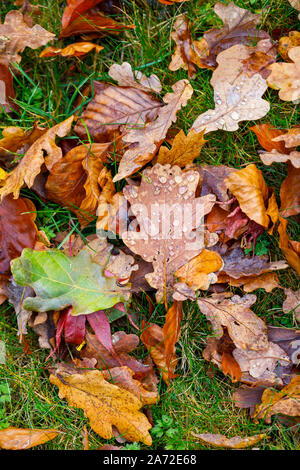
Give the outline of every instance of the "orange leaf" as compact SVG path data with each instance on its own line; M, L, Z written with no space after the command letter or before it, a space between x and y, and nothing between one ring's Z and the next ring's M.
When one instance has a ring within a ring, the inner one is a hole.
M53 429L26 429L11 427L4 429L0 430L0 448L10 450L23 450L28 449L35 446L40 445L53 439L58 435L58 431Z
M175 367L173 362L177 362L176 358L175 345L179 339L180 333L180 328L182 317L183 317L182 302L175 300L173 304L166 314L165 325L164 323L163 330L164 340L166 355L166 362L170 379L172 375L172 371Z
M67 56L73 56L77 57L82 56L86 54L94 49L97 53L101 51L104 47L88 42L78 42L69 45L62 49L61 48L49 47L45 49L41 52L40 57L54 57L60 55L64 57Z

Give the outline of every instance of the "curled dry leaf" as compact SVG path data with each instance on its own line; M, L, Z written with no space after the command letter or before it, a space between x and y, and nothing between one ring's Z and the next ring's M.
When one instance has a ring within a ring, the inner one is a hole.
M262 440L267 438L266 434L262 434L254 435L249 437L245 437L235 436L231 438L227 438L226 436L219 434L209 434L211 433L203 434L198 434L192 433L193 436L201 441L214 447L222 447L232 449L242 449L253 446Z
M176 45L175 51L172 57L171 62L169 65L169 69L172 71L176 71L181 68L188 70L189 77L193 77L196 70L195 66L193 62L192 43L190 34L190 30L187 19L184 15L179 15L176 20L173 27L173 32L171 33L171 37L174 41Z
M34 222L34 213L29 213L32 211L36 211L34 205L28 200L24 198L13 199L11 195L5 197L0 204L0 243L1 247L0 258L0 274L6 274L10 272L10 262L11 260L20 256L24 248L34 248L37 236L37 229Z
M294 291L291 289L284 289L284 290L286 297L285 301L283 303L283 312L288 313L293 312L297 321L300 323L300 290Z
M178 134L176 135L172 144L172 148L170 150L165 146L160 147L159 152L157 158L157 163L164 164L176 165L182 168L192 163L194 159L198 157L204 144L207 141L203 139L204 132L198 133L192 130L186 136L183 130L180 130Z
M107 161L108 157L108 153L111 143L83 145L75 147L68 152L66 156L57 161L52 167L46 183L46 194L49 199L61 205L69 207L78 217L82 226L86 225L95 218L96 210L98 206L101 193L107 181L103 180L103 177L109 178L112 186L112 193L116 192L108 170L104 169L103 163Z
M87 129L91 137L97 142L105 142L112 141L123 132L123 128L127 129L134 126L142 126L146 123L155 119L162 105L159 99L152 96L149 90L142 89L132 86L120 87L102 82L94 82L95 95L93 100L89 103L86 109L80 117L75 127L76 133L83 139L87 138Z
M115 278L107 278L103 276L102 268L96 263L92 262L89 254L83 249L78 255L71 258L57 250L51 250L39 252L28 249L24 249L21 256L12 262L12 270L15 281L22 286L30 286L35 290L36 296L25 299L24 308L37 311L59 310L69 306L73 306L72 315L81 315L95 312L101 309L107 309L127 299L129 295L124 289L117 287Z
M54 373L50 375L50 382L59 388L59 397L67 399L70 406L83 409L88 419L93 430L98 434L105 439L109 439L113 438L113 425L128 441L141 441L147 445L151 445L152 441L151 437L148 431L151 427L145 415L140 411L142 404L139 399L131 393L112 384L106 381L103 373L97 370L76 372L70 373L62 363Z
M70 131L74 117L72 115L71 117L53 127L48 130L31 145L18 165L9 175L6 179L2 188L0 188L0 194L1 198L13 192L14 198L19 198L20 188L25 184L30 188L33 184L36 177L40 172L44 162L48 170L51 170L55 163L62 158L62 149L56 145L55 140L56 137L65 137Z
M175 272L175 276L178 277L179 281L185 283L194 290L203 289L201 290L206 290L209 288L210 284L214 284L217 280L217 276L215 273L221 270L223 266L223 262L219 254L214 251L203 249L200 254L181 267Z
M176 115L180 108L185 106L192 95L193 90L188 80L180 80L172 86L173 93L167 93L163 99L165 105L159 108L157 118L148 123L144 126L140 128L132 129L123 137L123 142L131 145L125 152L119 166L118 172L113 181L118 181L134 173L151 160L166 136L168 130L172 123L177 119Z
M232 173L225 181L228 188L237 199L242 210L249 218L266 229L270 223L270 219L267 213L266 204L268 200L268 188L263 178L262 172L257 168L255 164L250 164L245 168Z
M64 48L49 47L45 49L41 52L40 57L54 57L60 55L64 57L71 56L79 57L85 55L94 49L98 54L104 47L88 42L78 42L69 45Z
M300 47L294 47L287 53L292 63L277 63L270 65L271 74L267 80L269 86L275 89L279 89L279 97L284 101L294 101L300 98L300 87L298 78L300 74Z
M41 445L53 439L58 435L58 431L54 429L26 429L11 427L0 430L0 448L8 450L23 450L31 448L35 446Z
M32 28L27 25L21 12L16 10L11 10L6 15L4 23L0 25L1 52L0 53L0 63L4 63L15 62L19 63L21 60L20 52L21 54L26 47L30 47L31 49L35 49L46 44L55 37L55 34L49 32L36 23Z
M261 405L256 405L253 417L254 420L264 419L266 423L271 423L271 417L276 414L298 417L300 416L300 376L293 378L289 384L280 391L275 391L272 389L267 389L263 392Z
M199 66L210 68L217 66L216 59L221 52L235 45L251 45L261 39L268 39L269 35L265 32L257 29L257 26L261 18L261 14L252 14L250 11L240 8L232 2L228 5L224 5L223 3L217 3L214 7L214 11L222 20L224 24L221 29L214 28L205 33L201 43L205 41L208 52L199 57ZM205 49L202 45L201 50Z
M128 231L122 233L123 241L133 252L142 256L144 260L153 263L153 272L145 276L151 287L158 289L156 297L158 301L171 295L174 279L174 272L198 254L204 247L203 227L201 225L201 217L210 212L215 202L215 196L210 194L201 198L194 197L199 177L198 173L191 170L184 172L177 166L163 165L157 164L151 169L144 170L140 186L129 185L124 188L124 196L130 202L132 213L135 215L141 231ZM217 239L214 234L211 244L216 243ZM183 221L183 210L186 206L185 218Z

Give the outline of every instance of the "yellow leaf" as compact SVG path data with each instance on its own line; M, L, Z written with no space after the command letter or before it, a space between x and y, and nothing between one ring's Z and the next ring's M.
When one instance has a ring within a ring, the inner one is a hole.
M192 163L196 157L198 157L202 148L206 141L203 137L204 131L200 133L196 133L195 131L190 131L186 137L182 129L180 132L175 136L172 147L170 150L166 147L161 147L157 158L157 162L163 165L166 164L176 165L182 168L187 165Z

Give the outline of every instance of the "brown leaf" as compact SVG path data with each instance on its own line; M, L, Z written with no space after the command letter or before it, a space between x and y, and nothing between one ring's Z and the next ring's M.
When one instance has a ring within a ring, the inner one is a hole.
M283 141L284 141L285 146L289 149L289 148L296 147L300 145L300 127L296 125L296 127L289 129L283 134L275 138L274 137L274 142ZM287 151L284 153L288 153Z
M176 165L182 168L192 163L199 155L203 146L206 142L203 137L204 133L205 132L197 133L194 131L190 131L186 136L183 130L180 130L178 134L175 137L170 150L165 146L160 147L159 152L157 158L157 162L163 165L165 164Z
M299 81L295 78L299 76L300 70L300 46L293 48L289 50L288 55L292 62L293 63L277 63L270 65L271 74L267 80L269 86L275 89L279 89L279 97L284 101L295 101L300 98L300 90Z
M183 315L182 303L175 300L172 306L168 310L166 314L165 321L163 328L164 343L166 355L166 363L168 370L169 378L173 377L172 376L172 372L175 366L174 367L173 361L176 356L175 346L179 339L181 330L181 323Z
M228 204L227 204L229 200L228 189L225 182L226 178L230 176L235 170L231 168L224 165L213 166L207 165L202 165L194 169L199 172L200 177L199 186L201 186L201 191L200 195L203 196L210 194L214 194L217 198L217 201L221 202L220 207L224 209L229 210Z
M156 324L152 323L146 324L143 319L141 326L142 333L140 337L141 340L146 347L149 352L151 357L161 373L164 381L168 386L170 379L176 377L174 373L177 362L175 351L175 347L173 353L171 361L168 368L167 364L166 349L165 349L163 329Z
M260 157L262 161L265 165L270 165L275 162L282 163L290 162L296 169L300 168L300 152L296 151L294 151L288 154L282 154L275 150L270 151L272 152L262 152L260 153Z
M113 182L118 181L134 173L151 160L155 154L158 148L163 141L171 124L176 121L177 117L176 115L180 108L185 106L192 95L193 90L188 80L180 80L172 86L173 93L167 93L163 99L165 105L159 109L157 118L146 124L141 128L131 129L123 138L124 144L131 144L128 150L126 150L120 163L117 175L114 177Z
M70 150L67 155L56 162L51 169L46 184L46 194L49 199L63 206L69 207L79 218L81 225L84 226L94 219L102 190L105 185L105 180L103 187L100 181L103 169L105 174L109 179L109 172L103 167L103 163L107 161L108 153L111 143L104 143L102 144L80 145Z
M280 222L278 227L279 239L279 247L283 252L288 262L296 271L300 276L300 257L295 249L295 248L287 233L287 227L289 221L280 216L279 220Z
M125 129L135 126L140 126L156 118L162 103L158 99L153 97L149 90L145 91L132 86L128 87L120 87L102 82L94 82L95 95L93 100L89 103L86 109L80 117L75 127L76 133L83 139L87 139L87 129L91 137L97 142L103 142L112 141Z
M151 445L152 441L149 431L151 426L146 417L140 411L142 403L131 393L107 382L104 377L103 373L97 370L74 372L69 370L61 364L54 373L50 375L50 382L59 387L59 397L67 399L70 406L83 409L88 419L93 430L98 434L105 439L109 439L113 438L113 433L112 426L116 427L120 433L122 433L127 440L134 441L141 441L147 445Z
M22 53L26 46L32 49L36 49L41 46L46 44L56 36L54 34L49 32L37 24L31 28L27 25L21 12L16 10L11 10L6 15L4 23L0 25L1 50L0 55L0 63L8 64L10 62L15 62L19 63L21 59L20 53Z
M277 288L281 288L277 274L273 272L268 272L259 275L247 276L243 276L237 279L231 278L230 276L221 273L218 277L218 282L222 283L227 281L230 286L238 287L243 286L244 292L248 293L260 288L265 290L267 292L272 292L273 289Z
M213 284L217 281L217 277L216 272L221 270L223 266L223 262L221 257L216 252L203 249L200 254L178 269L175 273L176 277L178 277L179 281L185 283L194 290L202 289L203 290L207 290L211 284Z
M122 389L126 390L134 395L141 401L143 405L151 405L157 403L158 399L157 391L150 391L145 388L142 383L137 380L133 379L134 372L129 368L125 366L120 367L115 367L108 370L103 371L103 376L106 381L116 385Z
M112 34L118 34L122 31L131 29L136 27L133 25L127 25L117 22L113 19L105 16L100 12L94 12L90 11L85 13L84 16L79 16L73 21L60 31L59 39L76 35L85 34L91 34L95 37L102 37L109 33Z
M262 434L254 435L249 437L245 437L235 436L231 438L227 438L226 436L219 434L198 434L192 433L192 435L201 441L214 447L222 447L232 449L242 449L253 446L262 440L268 438L266 434Z
M259 351L264 349L268 346L267 329L265 323L249 309L256 302L256 296L247 294L244 297L234 296L230 299L226 299L222 294L215 294L214 296L204 299L198 299L198 304L201 311L207 318L211 322L214 333L217 338L223 337L223 327L227 328L230 337L238 349L239 348L243 349L247 348Z
M295 47L300 46L300 32L296 31L290 31L288 36L281 37L279 41L278 48L278 52L285 61L290 62L289 55L288 55L290 50Z
M283 312L288 313L293 312L297 321L300 323L300 289L296 291L294 291L291 289L284 289L284 290L286 297L285 301L283 303Z
M287 177L283 182L280 189L280 197L281 201L280 214L284 217L289 217L300 213L300 164L299 168L295 168L290 164L289 164ZM299 165L300 163L300 151L299 154Z
M260 144L263 148L269 152L275 150L280 153L288 153L284 142L280 141L276 138L285 134L286 131L275 128L269 123L263 123L254 126L250 128L256 135Z
M22 252L23 248L33 248L35 244L37 235L37 230L34 221L34 217L31 213L27 213L33 208L28 206L27 200L23 198L15 199L13 199L11 195L5 197L0 204L0 243L1 247L0 258L0 274L10 273L10 262L11 260L20 256Z
M256 406L253 418L256 422L260 419L264 419L266 423L271 423L271 417L276 414L300 417L300 376L296 376L286 387L279 391L274 391L274 389L268 389L263 392L261 404Z
M53 439L58 435L58 431L53 429L25 429L12 427L8 427L8 428L0 430L0 448L8 450L23 450L31 448L38 445L41 445Z
M129 185L124 188L124 196L130 202L132 213L136 216L136 220L140 227L140 231L128 231L121 234L124 242L133 252L142 256L145 261L152 262L154 271L145 277L152 287L158 289L156 297L158 301L171 295L174 280L174 272L199 253L206 242L205 238L200 230L194 233L195 223L198 227L200 219L195 216L197 211L201 212L201 217L210 212L215 202L215 196L209 195L199 198L194 197L199 177L198 173L192 170L184 172L177 166L164 165L157 164L151 169L144 170L140 186ZM211 234L212 241L208 245L216 243L217 239L215 234ZM182 212L186 206L186 212L184 222Z
M76 18L83 15L85 12L94 7L103 0L67 0L67 5L63 13L62 20L62 27L64 28L67 26Z
M162 86L159 79L156 75L152 74L148 77L138 70L133 71L131 66L128 62L124 62L121 65L117 64L113 64L110 68L108 72L109 76L117 82L119 86L126 87L131 87L148 92L151 91L157 93L161 93Z
M14 103L15 93L13 82L13 76L8 66L4 63L0 63L0 109L1 109L8 113L18 110L18 106Z
M62 158L62 150L56 145L55 140L56 136L63 137L70 131L74 116L71 117L46 131L43 135L36 140L26 152L24 156L18 165L9 175L6 179L2 188L0 188L0 194L1 198L13 192L14 198L18 198L21 189L24 183L30 188L33 184L36 176L40 173L42 165L45 163L48 170L51 170L55 163Z
M269 217L266 212L266 205L268 198L268 188L263 178L262 172L253 164L251 164L246 167L231 174L225 181L229 190L230 190L237 199L242 210L249 218L265 228L268 228L270 221Z
M78 57L85 55L94 49L98 54L104 47L88 42L78 42L69 45L64 48L49 47L45 49L41 52L40 57L54 57L60 55L63 57L71 56Z
M188 70L188 76L193 77L195 73L196 69L193 63L192 57L193 57L191 48L192 44L188 22L184 15L179 15L174 23L173 30L171 37L174 41L176 45L175 51L172 57L171 62L169 65L169 69L172 71L176 71L181 68Z
M217 3L214 7L215 13L221 18L224 23L222 29L213 28L204 34L204 38L207 43L209 50L208 56L201 59L202 66L212 67L216 67L216 58L221 52L235 45L251 45L261 39L266 39L270 37L266 32L259 30L256 27L261 18L261 14L252 14L250 11L240 8L232 2L228 5L225 5L221 3Z

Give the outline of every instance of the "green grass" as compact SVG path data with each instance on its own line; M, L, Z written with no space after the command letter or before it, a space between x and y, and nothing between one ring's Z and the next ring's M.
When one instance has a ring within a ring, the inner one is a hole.
M15 81L17 100L21 110L18 116L1 114L0 127L15 126L30 128L35 122L50 127L71 115L88 80L108 80L108 67L114 63L130 62L133 68L158 75L163 85L162 95L171 90L172 83L187 76L186 71L170 72L168 66L175 46L169 36L176 16L184 11L191 20L193 38L201 38L205 30L221 23L212 10L213 1L194 0L166 7L155 0L124 0L121 4L120 19L127 24L135 24L136 28L115 36L109 36L98 41L105 48L97 55L93 53L82 59L60 58L39 59L40 51L24 50ZM165 416L173 418L173 422L163 430L163 436L154 435L153 448L202 449L201 445L195 441L190 432L204 432L223 433L230 437L237 435L246 436L265 431L271 439L257 445L264 449L299 449L299 440L294 430L285 429L275 418L271 425L253 423L245 410L236 410L231 397L236 386L202 358L207 336L211 334L208 324L195 303L186 302L180 341L177 348L179 357L178 378L173 381L169 390L160 383L160 402L151 408L155 424ZM44 445L42 449L82 449L82 429L87 423L82 411L70 408L65 401L59 399L57 389L49 383L47 367L51 366L53 360L46 361L48 352L39 348L36 335L30 330L27 339L32 354L25 354L17 338L17 324L13 309L6 303L1 307L0 322L0 339L6 343L7 361L0 369L0 384L8 383L11 396L3 405L5 413L0 415L0 427L6 425L22 427L55 428L62 432L57 439ZM249 129L255 122L242 122L239 130L233 133L220 131L208 134L208 143L202 149L199 162L215 165L222 164L238 167L254 162L261 169L268 184L274 187L278 197L280 185L286 174L286 166L278 164L266 167L259 161L258 152L260 147L255 136ZM84 236L95 232L95 223L91 224L82 232L75 216L66 209L49 202L43 202L31 191L22 189L22 194L32 199L37 206L37 224L51 237L58 232L68 230L71 223L73 231ZM264 29L269 32L277 28L300 30L297 14L286 0L235 0L236 5L253 10L266 8L263 23ZM213 106L213 91L210 85L211 71L198 68L196 78L190 81L194 89L194 95L186 107L179 112L176 127L188 130L197 116ZM272 325L294 327L292 315L282 314L283 291L277 289L270 294L258 289L255 312ZM261 122L269 122L279 128L289 128L299 121L299 113L295 104L278 100L278 91L268 89L264 97L271 103L271 110ZM65 3L58 0L38 0L42 13L37 22L58 36L62 13ZM294 271L289 269L280 275L281 285L296 289L299 281ZM133 307L144 319L149 317L147 300L143 297L134 301ZM269 250L272 261L283 258L275 239L271 237ZM160 324L164 323L165 308L159 304L151 319ZM88 427L91 448L96 448L105 442ZM12 7L12 2L0 2L2 19ZM299 237L299 226L294 223L290 227L294 238ZM55 45L60 46L72 43L73 38L57 41ZM130 332L130 327L121 321L121 327ZM145 349L139 348L139 355L145 355ZM69 74L72 65L78 70ZM87 102L83 98L81 108ZM167 433L170 428L176 431Z

